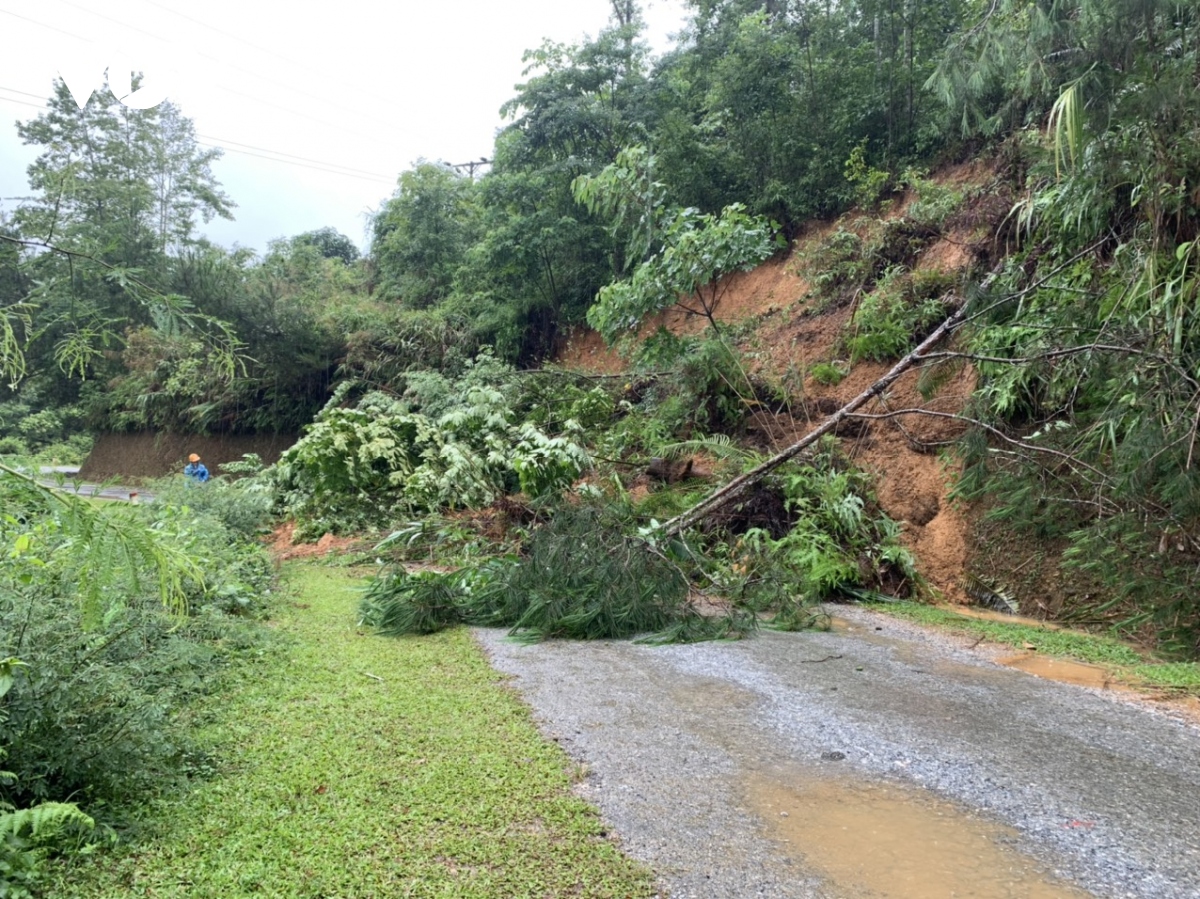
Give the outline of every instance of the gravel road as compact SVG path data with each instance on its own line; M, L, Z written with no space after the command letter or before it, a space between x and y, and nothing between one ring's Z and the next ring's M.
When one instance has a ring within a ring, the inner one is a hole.
M628 852L650 864L672 897L762 897L930 899L957 896L997 899L1053 899L1082 896L1193 899L1200 896L1200 726L1103 691L1060 684L995 665L953 638L859 609L848 609L849 628L793 634L766 632L745 641L657 647L620 642L518 644L499 631L476 631L497 670L511 674L542 726L587 771L580 790L597 804Z

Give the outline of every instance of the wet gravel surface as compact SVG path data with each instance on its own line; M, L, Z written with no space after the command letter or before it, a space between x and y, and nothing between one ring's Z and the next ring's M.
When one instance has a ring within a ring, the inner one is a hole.
M773 840L762 813L747 799L746 778L840 778L908 784L957 802L963 813L1016 827L1016 847L1048 869L1100 898L1189 899L1200 897L1200 729L1195 724L1100 691L1060 684L994 665L955 638L859 609L848 609L851 630L789 634L767 632L740 642L649 647L623 642L518 644L499 631L479 630L476 634L498 670L514 675L514 685L531 705L544 731L588 770L581 791L598 805L630 854L651 864L674 897L847 897L805 866L801 852Z

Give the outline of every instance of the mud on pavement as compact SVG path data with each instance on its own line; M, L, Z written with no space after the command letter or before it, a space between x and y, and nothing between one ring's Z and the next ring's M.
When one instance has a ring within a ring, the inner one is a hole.
M743 641L653 648L621 642L519 644L497 631L476 631L497 670L511 674L543 729L588 771L580 790L599 806L630 854L652 865L673 897L803 897L807 899L933 899L968 896L978 899L1065 899L1082 896L1193 899L1200 894L1200 728L1099 691L1045 681L983 660L941 635L856 609L849 632L763 633Z

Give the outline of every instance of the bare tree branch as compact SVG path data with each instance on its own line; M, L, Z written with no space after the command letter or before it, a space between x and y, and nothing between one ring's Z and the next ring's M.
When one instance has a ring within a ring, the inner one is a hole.
M1068 453L1050 448L1033 444L1010 437L999 430L976 419L959 414L943 412L922 408L910 408L878 413L866 413L850 412L846 417L867 420L882 420L909 415L919 415L959 421L980 429L1008 444L1019 447L1026 451L1042 453L1057 457L1068 463L1088 470L1105 482L1111 480L1105 473L1087 463Z
M675 536L700 521L709 514L734 500L748 488L759 482L771 472L798 455L825 435L834 431L839 424L872 399L880 395L914 365L921 360L922 355L959 327L967 319L965 307L960 306L915 349L898 362L889 372L827 419L823 424L794 444L750 471L734 479L689 509L667 522L663 527L664 536Z

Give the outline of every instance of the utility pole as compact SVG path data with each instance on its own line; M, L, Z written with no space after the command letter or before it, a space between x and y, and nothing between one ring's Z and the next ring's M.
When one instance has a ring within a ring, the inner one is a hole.
M492 160L482 157L478 160L457 164L450 164L449 167L457 171L467 170L469 177L473 182L475 175L475 169L492 165Z

